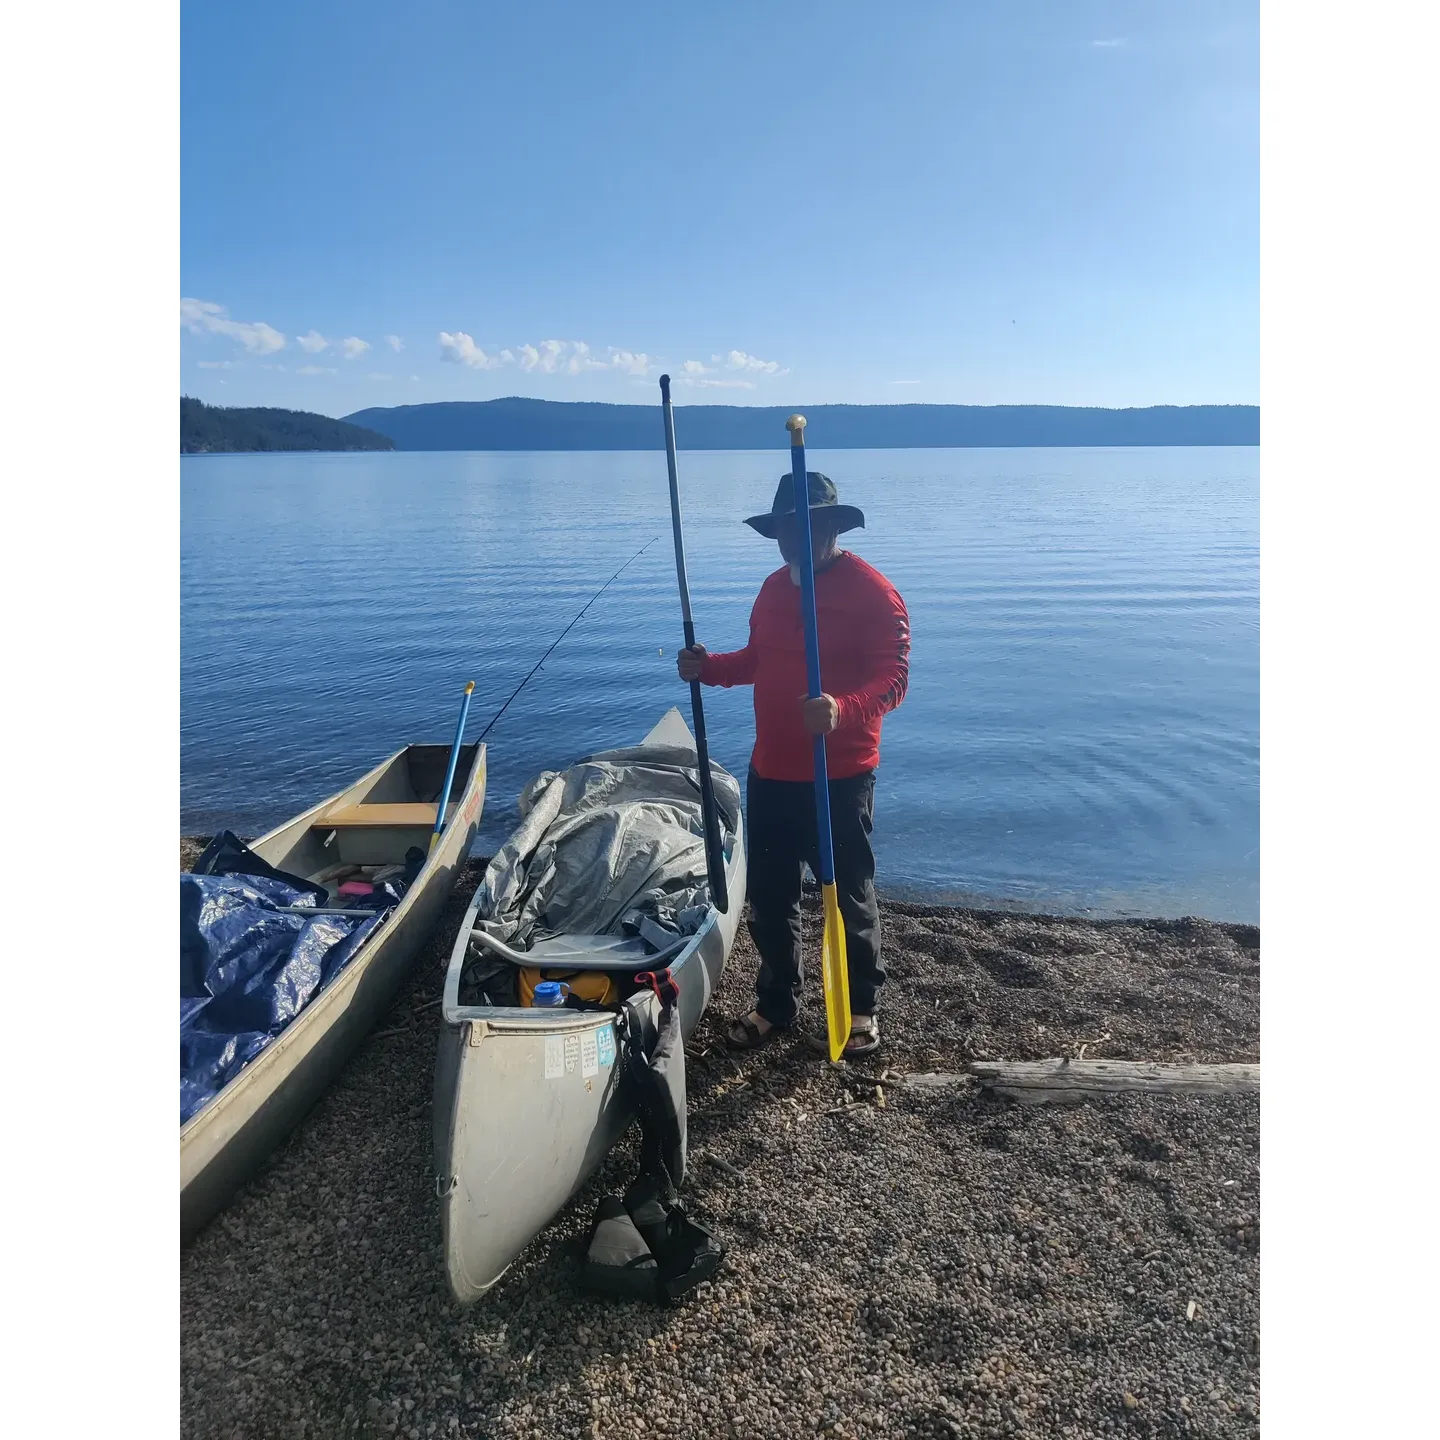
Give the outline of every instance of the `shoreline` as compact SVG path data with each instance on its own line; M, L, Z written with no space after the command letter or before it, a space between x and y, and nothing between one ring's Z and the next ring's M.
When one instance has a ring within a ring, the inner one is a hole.
M968 892L959 887L948 888L937 894L929 894L913 886L902 884L892 887L876 884L876 894L882 904L900 907L959 909L984 917L1021 916L1037 919L1073 920L1096 924L1171 923L1194 920L1209 924L1258 930L1258 922L1214 919L1192 915L1147 915L1140 912L1112 911L1101 908L1047 908L1040 903ZM187 868L198 857L213 836L182 831L180 835L181 869ZM490 858L472 855L466 862L471 865L481 864ZM248 843L255 837L240 837ZM807 893L813 888L807 881Z
M444 961L484 865L470 863L406 988L332 1088L260 1174L181 1256L181 1432L188 1437L603 1437L632 1435L931 1440L935 1437L1258 1436L1259 1096L1126 1095L1032 1108L989 1096L969 1081L937 1091L903 1084L905 1074L964 1071L971 1060L1062 1056L1211 1063L1259 1060L1259 929L1197 921L1100 921L883 901L882 1051L866 1060L829 1067L794 1037L737 1057L722 1044L723 1020L750 1007L757 958L743 928L712 1005L687 1046L691 1160L684 1199L729 1249L720 1277L674 1310L604 1300L578 1290L574 1276L598 1196L623 1189L634 1168L634 1130L482 1302L462 1311L447 1294L430 1157L430 1106Z

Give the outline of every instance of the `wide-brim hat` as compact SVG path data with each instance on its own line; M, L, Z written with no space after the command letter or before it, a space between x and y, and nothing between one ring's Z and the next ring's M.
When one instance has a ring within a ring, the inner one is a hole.
M858 507L838 504L838 490L828 477L817 471L807 470L808 507L812 517L819 511L836 522L837 533L864 527L866 518ZM781 478L770 512L748 517L745 522L766 538L777 539L779 519L795 513L794 479L793 472Z

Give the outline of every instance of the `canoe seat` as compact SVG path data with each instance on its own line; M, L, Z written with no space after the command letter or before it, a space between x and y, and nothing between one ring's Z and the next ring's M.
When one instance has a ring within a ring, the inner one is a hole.
M433 829L436 817L436 804L420 802L336 805L323 812L314 823L314 828L386 827ZM457 804L452 803L448 814L452 817Z

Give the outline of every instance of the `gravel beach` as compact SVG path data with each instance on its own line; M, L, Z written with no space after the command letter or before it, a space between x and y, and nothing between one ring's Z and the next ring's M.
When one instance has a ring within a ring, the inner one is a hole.
M884 902L883 1050L867 1061L831 1067L791 1036L752 1056L730 1057L719 1036L723 1017L749 1009L757 957L743 933L718 996L689 1046L691 1208L730 1248L722 1276L673 1310L602 1300L579 1292L573 1279L597 1196L622 1189L633 1171L632 1134L482 1303L461 1311L446 1291L430 1156L430 1097L444 959L483 866L469 865L412 983L340 1079L264 1171L180 1257L182 1434L188 1437L792 1437L1258 1436L1258 1096L1119 1097L1067 1106L1022 1106L986 1096L967 1081L935 1090L906 1086L896 1075L961 1071L972 1058L1086 1057L1210 1062L1259 1060L1259 930L1200 921L1098 922Z

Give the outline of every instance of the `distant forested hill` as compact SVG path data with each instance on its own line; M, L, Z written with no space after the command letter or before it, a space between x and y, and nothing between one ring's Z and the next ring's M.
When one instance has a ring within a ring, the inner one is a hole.
M675 408L677 439L682 450L783 449L787 443L784 419L797 409L809 420L808 441L818 450L854 448L1229 445L1259 444L1259 408L1246 405L1161 406L1125 409L1048 406L984 406L912 404L769 407L686 405ZM445 402L363 410L345 418L391 437L400 450L647 450L664 448L658 389L655 404L639 405L551 401L514 397L477 402Z
M264 451L389 451L397 448L391 438L351 423L317 414L274 408L233 408L210 406L198 399L180 397L180 447L182 453L252 452Z

